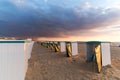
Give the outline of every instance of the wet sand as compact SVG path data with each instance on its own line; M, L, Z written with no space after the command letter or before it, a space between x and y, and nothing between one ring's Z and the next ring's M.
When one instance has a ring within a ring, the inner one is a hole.
M66 57L65 53L56 53L47 48L44 47L39 45L40 44L35 43L32 51L32 55L30 60L29 61L28 72L27 70L26 79L24 80L120 80L120 47L111 47L112 65L110 66L103 67L101 73L97 73L96 64L92 62L88 63L87 61L86 63L85 50L85 44L79 44L79 55L77 56L72 57L68 58Z

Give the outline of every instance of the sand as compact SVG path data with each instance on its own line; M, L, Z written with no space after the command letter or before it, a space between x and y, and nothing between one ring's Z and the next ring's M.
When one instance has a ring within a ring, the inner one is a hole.
M86 60L85 53L86 55L85 48L85 44L79 44L79 55L77 56L72 57L68 58L66 57L65 53L56 53L47 48L44 47L39 45L40 44L35 43L32 51L32 55L30 61L29 59L29 64L28 69L25 80L120 80L120 47L112 47L111 45L111 56L112 62L111 66L109 66L103 67L101 73L97 73L97 71L96 64L92 62L88 63Z

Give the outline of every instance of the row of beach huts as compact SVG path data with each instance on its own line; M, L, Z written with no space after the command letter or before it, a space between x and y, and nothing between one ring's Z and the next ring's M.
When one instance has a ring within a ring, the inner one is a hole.
M95 61L97 64L98 72L99 72L101 71L103 66L109 65L111 64L111 60L110 47L110 42L106 42L94 41L90 41L86 42L83 43L86 43L86 61L89 62ZM78 46L79 42L61 42L57 41L59 42L54 41L54 42L47 41L45 42L41 42L40 44L45 47L48 48L49 48L54 51L57 52L66 52L66 56L69 57L78 55Z
M0 40L0 80L25 80L25 78L28 66L28 61L31 57L31 54L34 43L35 42L30 39L26 40ZM98 69L98 72L100 72L103 66L110 65L111 63L110 45L110 42L91 41L87 42L85 42L86 44L86 61L90 62L92 61L96 61ZM78 42L73 42L57 41L42 41L37 43L41 44L40 45L50 49L56 52L66 52L66 56L69 57L73 56L78 55Z

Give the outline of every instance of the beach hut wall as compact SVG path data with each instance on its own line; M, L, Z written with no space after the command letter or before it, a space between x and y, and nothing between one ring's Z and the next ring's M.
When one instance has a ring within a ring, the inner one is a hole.
M25 41L23 40L2 40L4 41L0 41L0 80L24 80L25 78L25 73L26 75L25 70L25 62L24 58L25 60L24 49L24 45Z
M72 44L72 55L75 56L73 55L78 55L78 44L79 43L75 42L70 43Z
M111 64L111 60L110 47L110 43L101 43L101 47L102 55L102 66L105 66Z
M55 42L54 44L55 52L60 52L60 42Z
M57 42L53 42L53 50L56 52L60 51L59 50L57 46Z
M71 43L70 42L66 42L66 56L68 57L72 56L72 54Z
M65 46L65 42L60 42L60 50L61 52L65 52L66 50Z
M32 50L34 43L34 41L29 41L31 42L26 42L25 44L25 48L26 52L28 55L28 59L30 59Z
M53 52L55 50L54 47L54 43L50 43L50 48Z

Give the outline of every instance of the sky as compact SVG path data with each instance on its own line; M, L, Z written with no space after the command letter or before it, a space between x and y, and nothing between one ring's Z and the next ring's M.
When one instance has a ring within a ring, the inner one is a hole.
M0 0L0 36L11 37L32 37L36 38L40 40L65 40L84 41L96 40L103 41L120 41L120 0Z

